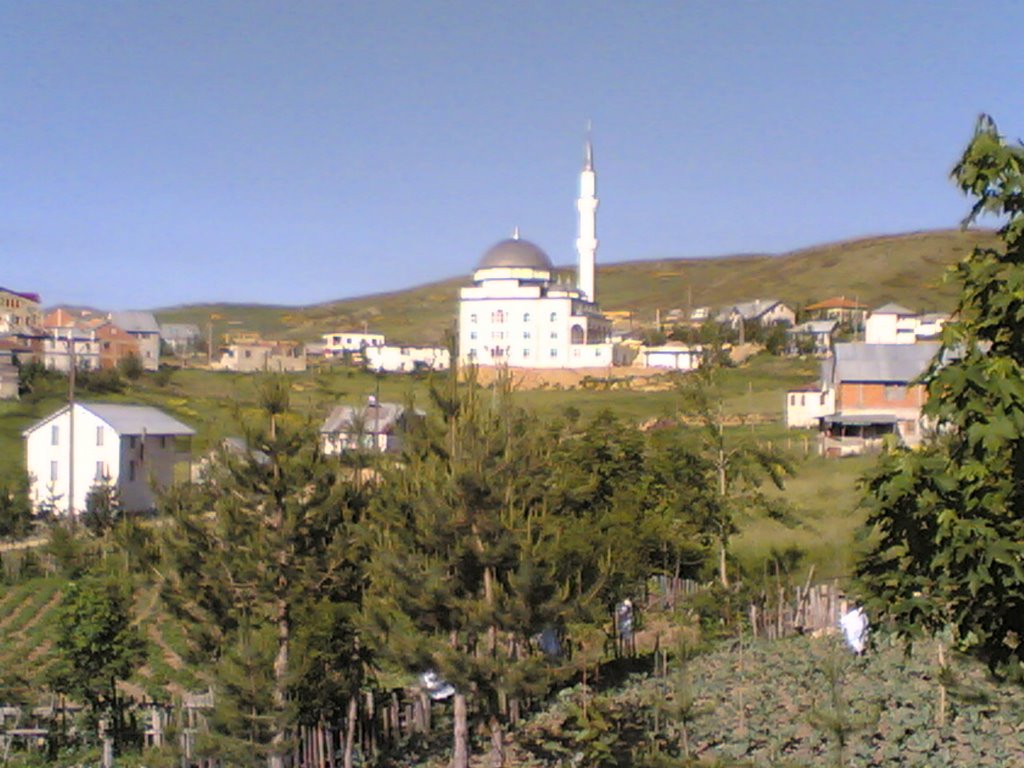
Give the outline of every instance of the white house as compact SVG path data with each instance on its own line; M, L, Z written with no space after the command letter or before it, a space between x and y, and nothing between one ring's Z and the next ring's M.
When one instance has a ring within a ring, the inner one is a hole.
M362 352L364 348L381 347L386 343L384 334L361 332L342 331L323 334L324 348L324 355L328 357L336 357L341 356L345 353L357 353Z
M46 368L65 373L70 372L73 354L75 362L75 368L83 370L98 370L100 366L100 346L94 330L74 327L52 328L43 342L43 363Z
M787 331L790 338L790 347L793 352L798 352L802 340L808 341L813 353L819 355L825 355L830 352L832 345L832 336L838 325L838 321L834 319L812 320L796 325Z
M819 428L821 418L833 414L835 410L835 392L832 388L818 384L814 384L787 391L785 405L785 421L787 428Z
M67 405L25 430L27 465L30 481L30 499L36 512L53 503L55 513L67 514L73 487L73 512L82 512L86 506L86 495L96 483L109 482L119 491L122 508L127 511L145 511L155 506L155 490L173 482L175 465L189 458L189 439L194 430L158 409L149 406L96 403L76 403L72 411Z
M635 363L643 367L664 368L683 371L689 371L694 370L700 366L703 355L703 347L699 345L687 345L679 343L671 343L660 346L640 346Z
M401 438L411 419L425 417L424 413L418 409L410 411L400 404L379 402L372 396L364 407L344 405L335 407L322 425L320 432L324 453L330 455L360 448L383 453L393 453L401 450Z
M728 324L734 328L739 328L742 323L756 322L764 326L780 324L791 325L795 324L796 315L794 311L779 300L771 299L757 299L749 302L742 302L725 308L716 316L716 321L722 324Z
M160 327L152 313L144 311L117 311L109 313L109 319L117 326L136 339L139 347L139 354L144 369L150 371L156 371L159 367L160 344L161 332Z
M579 228L577 242L578 265L574 283L556 279L551 259L539 247L515 235L498 243L484 253L474 272L473 285L461 288L459 308L459 361L465 364L530 368L605 368L613 364L612 321L601 313L596 302L596 213L598 205L592 148L588 139L577 204Z
M450 351L444 347L425 346L419 347L413 346L383 345L379 346L366 347L364 351L365 361L368 369L381 372L408 373L419 371L441 371L450 368Z

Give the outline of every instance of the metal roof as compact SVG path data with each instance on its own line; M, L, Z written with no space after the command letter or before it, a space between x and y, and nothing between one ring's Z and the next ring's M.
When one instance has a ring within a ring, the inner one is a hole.
M824 334L833 332L838 325L838 321L834 320L810 320L793 327L788 331L792 334L810 333L811 334Z
M916 312L901 305L894 303L889 303L872 311L871 314L892 314L904 316L916 316Z
M895 415L889 414L878 414L856 413L847 414L837 413L822 417L824 423L828 425L838 424L851 425L893 425L897 424L899 420Z
M723 322L727 321L733 312L737 313L745 320L754 320L760 317L781 303L778 299L757 299L753 301L737 303L722 310L716 318L718 322Z
M154 316L151 312L141 311L117 311L109 313L111 321L126 331L138 333L155 333L159 334L160 328Z
M941 348L941 344L937 342L920 342L913 344L887 344L841 343L835 345L833 357L826 361L825 379L835 382L867 382L908 383L924 373Z
M526 240L514 238L504 240L491 247L482 257L476 269L505 268L523 268L548 271L553 269L552 262L546 253L536 245Z
M383 402L378 404L369 404L359 407L347 405L338 406L333 409L321 427L321 433L348 433L354 430L353 423L367 434L385 434L391 432L407 410L400 404ZM426 415L417 409L415 413L419 416Z
M77 402L77 406L92 413L106 423L120 435L195 435L194 430L161 410L150 406L126 404ZM66 412L69 406L65 406L36 423L21 433L25 436Z

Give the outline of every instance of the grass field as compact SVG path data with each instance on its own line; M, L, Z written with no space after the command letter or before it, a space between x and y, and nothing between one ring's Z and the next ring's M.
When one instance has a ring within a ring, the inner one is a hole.
M951 310L957 290L941 281L946 267L967 255L975 245L993 246L997 238L989 231L942 230L901 235L871 237L813 247L779 255L737 256L702 259L670 259L599 265L597 283L602 309L633 312L639 324L652 324L657 310L724 304L758 298L776 298L802 306L834 295L845 295L875 307L892 300L919 311ZM305 307L214 304L167 308L155 312L160 322L190 322L206 329L212 314L215 334L242 329L258 331L264 334L312 341L324 332L364 327L386 334L390 341L409 343L439 342L453 326L458 291L467 281L478 255L468 254L465 275L405 290Z

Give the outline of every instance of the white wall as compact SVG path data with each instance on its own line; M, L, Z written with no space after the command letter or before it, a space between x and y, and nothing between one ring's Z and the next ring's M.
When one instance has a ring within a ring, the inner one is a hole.
M450 353L448 349L441 347L403 347L395 345L387 345L366 348L365 353L367 367L371 369L389 372L412 372L423 369L438 370L447 370L450 366Z
M823 392L816 390L792 390L786 393L785 409L785 420L787 428L814 428L818 426L818 419L823 416L832 415L835 411L835 391L830 388Z
M174 438L149 435L144 439L119 436L111 427L81 405L76 405L74 423L74 455L75 469L74 510L79 513L85 510L86 495L97 481L97 463L102 462L103 472L118 489L124 510L144 512L155 505L154 487L165 486L173 481L174 464L179 460ZM30 497L34 508L58 495L57 511L65 515L68 509L71 419L66 411L29 433L26 439L26 456L30 482ZM102 428L102 446L98 444L98 428ZM54 462L56 466L56 481L51 480ZM135 480L131 479L131 463L135 466ZM57 429L56 445L53 439L53 427Z

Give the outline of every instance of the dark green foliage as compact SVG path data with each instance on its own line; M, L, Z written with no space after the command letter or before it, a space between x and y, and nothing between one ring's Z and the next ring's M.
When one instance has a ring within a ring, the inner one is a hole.
M76 389L80 391L95 394L114 394L123 392L125 388L125 382L118 368L105 368L95 370L79 369L76 373Z
M96 537L103 537L115 526L121 515L120 495L116 487L107 478L94 484L87 493L85 502L86 508L82 515L82 522L86 529Z
M142 661L145 647L138 629L132 624L131 594L123 585L110 576L88 575L69 583L57 613L56 661L48 673L51 685L57 691L70 694L86 703L95 717L103 714L111 717L115 746L120 742L123 729L123 709L119 704L116 686L118 680L126 680Z
M94 547L82 534L81 530L75 521L61 521L55 523L49 527L49 539L43 550L53 558L60 572L70 579L76 579L85 573L95 560L96 554Z
M144 367L141 359L138 354L131 353L120 358L117 362L117 371L125 378L130 381L135 381L141 378L144 372Z
M984 213L1006 218L1000 233L1003 248L977 249L953 269L950 277L962 286L956 321L944 327L944 353L926 376L929 399L925 412L937 425L940 434L920 452L894 451L865 480L873 533L870 549L858 568L873 610L885 614L905 636L950 628L955 645L973 651L995 671L1019 677L1024 671L1024 236L1024 148L1004 142L990 119L983 117L953 176L961 189L977 198L968 221Z
M362 552L354 545L353 530L362 516L363 497L342 465L321 453L318 433L311 425L296 425L283 416L272 434L249 434L250 450L240 455L221 450L209 468L203 485L177 488L162 500L161 510L170 517L164 533L163 595L168 605L185 623L195 658L215 667L221 712L216 721L223 750L249 744L249 751L279 758L287 747L288 735L297 720L316 717L305 704L296 705L297 691L310 707L356 692L362 673L349 614L331 609L360 602ZM265 400L276 421L284 404L276 395ZM323 673L334 664L345 666L343 677Z
M32 512L28 494L29 485L27 476L23 476L21 480L7 484L0 484L0 538L21 538L28 534L32 527Z

